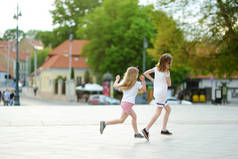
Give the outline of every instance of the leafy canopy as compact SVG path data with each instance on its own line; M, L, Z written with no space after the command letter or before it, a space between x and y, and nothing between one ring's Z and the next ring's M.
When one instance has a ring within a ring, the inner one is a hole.
M84 17L80 19L80 23L83 27L78 27L77 35L81 35L85 38L90 40L90 43L85 47L83 52L88 56L88 62L95 72L99 73L101 75L107 72L114 74L112 75L120 74L122 75L126 70L128 66L138 66L142 69L142 63L143 41L144 37L150 39L154 34L155 30L154 26L151 22L149 15L152 11L153 8L150 6L140 6L137 0L104 0L101 7L97 8L92 12ZM147 55L147 68L151 66L151 57Z

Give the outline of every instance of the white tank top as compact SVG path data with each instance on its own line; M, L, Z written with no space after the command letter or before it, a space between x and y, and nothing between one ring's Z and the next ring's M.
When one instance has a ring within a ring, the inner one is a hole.
M158 95L158 93L163 93L167 94L168 86L166 81L166 77L169 77L170 76L170 72L167 73L163 72L159 72L157 68L157 67L152 68L154 69L155 76L154 77L154 95Z

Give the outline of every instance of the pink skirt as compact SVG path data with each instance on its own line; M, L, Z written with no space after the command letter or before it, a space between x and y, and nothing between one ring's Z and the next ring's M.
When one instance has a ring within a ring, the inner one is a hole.
M123 112L128 113L126 114L130 114L132 110L132 108L134 104L129 102L121 102L121 106L123 110Z

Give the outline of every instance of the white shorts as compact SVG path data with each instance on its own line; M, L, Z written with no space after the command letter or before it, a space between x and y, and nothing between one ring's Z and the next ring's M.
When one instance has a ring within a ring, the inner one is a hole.
M156 101L156 105L159 107L163 107L168 106L167 100L164 102L158 102L155 100Z
M163 93L159 93L161 94L158 93L156 94L154 94L155 102L158 107L164 107L168 105L167 100L167 98L165 94Z
M155 98L155 102L158 107L164 107L168 105L166 96L165 98L160 98L162 97L158 98Z

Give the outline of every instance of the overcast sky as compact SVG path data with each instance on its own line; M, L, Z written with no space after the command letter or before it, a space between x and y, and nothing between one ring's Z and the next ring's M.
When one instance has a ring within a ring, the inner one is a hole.
M1 19L0 27L0 37L2 36L4 32L8 29L12 29L16 27L16 20L13 19L14 14L16 13L17 3L19 4L19 8L22 14L22 15L19 19L19 29L24 30L22 31L26 32L32 29L35 30L52 30L53 28L52 21L52 17L49 11L53 9L53 6L54 0L1 0L0 5L0 21ZM140 0L141 3L144 4L152 3L156 0Z
M11 28L11 29L16 27L16 20L12 18L16 12L17 4L18 2L19 4L19 8L22 14L22 15L19 19L19 29L20 29L26 32L27 31L32 29L41 30L52 30L53 26L52 25L52 20L51 15L48 11L53 8L52 5L54 1L55 0L2 0L0 3L0 18L1 22L0 29L0 34L3 34L7 29Z

